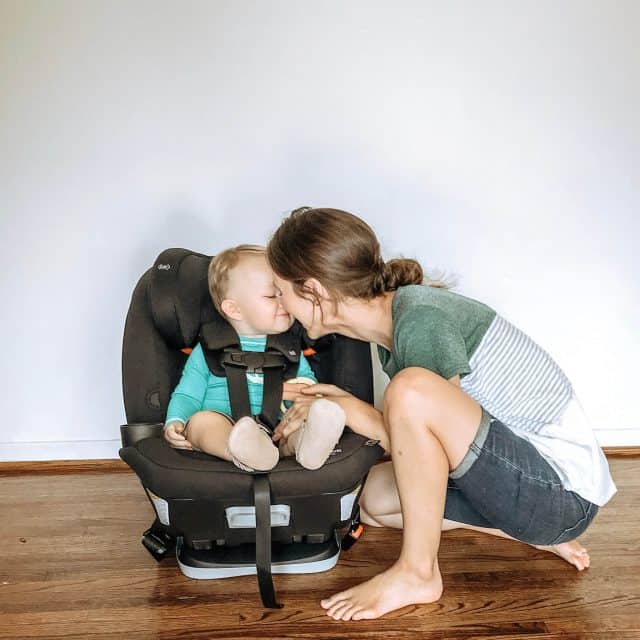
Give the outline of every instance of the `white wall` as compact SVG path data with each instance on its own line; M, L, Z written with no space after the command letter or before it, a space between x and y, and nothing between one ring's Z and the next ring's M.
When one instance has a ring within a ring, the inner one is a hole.
M459 275L461 292L491 304L547 348L569 374L604 444L640 444L640 421L635 380L639 359L640 265L635 253L639 238L640 3L581 0L501 2L186 1L2 0L0 7L0 212L2 332L0 460L115 457L119 425L124 419L120 382L120 346L125 314L134 283L163 247L182 246L210 253L237 242L264 242L286 210L305 204L346 208L364 216L377 229L388 257L401 253Z

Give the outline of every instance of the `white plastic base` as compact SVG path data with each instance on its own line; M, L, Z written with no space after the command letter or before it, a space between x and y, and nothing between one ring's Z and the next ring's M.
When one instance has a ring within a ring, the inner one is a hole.
M272 557L271 569L273 574L294 574L317 573L332 569L337 563L340 553L340 549L335 540L323 544L285 545L284 549L287 557L281 560L276 556ZM244 562L239 558L233 559L227 551L218 554L214 551L201 554L199 564L208 566L195 566L184 558L182 538L178 538L176 546L176 556L179 568L183 574L189 578L201 580L217 579L258 574L255 564ZM201 561L206 557L206 562ZM311 558L305 561L305 557ZM314 560L314 556L320 559Z

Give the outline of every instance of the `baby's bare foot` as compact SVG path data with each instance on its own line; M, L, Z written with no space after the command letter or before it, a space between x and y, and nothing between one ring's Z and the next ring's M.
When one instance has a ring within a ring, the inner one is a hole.
M422 577L411 571L403 569L397 563L389 569L366 582L321 601L321 606L327 610L327 615L337 620L356 620L377 618L391 611L413 604L421 604L435 602L441 597L443 588L441 575L436 562L434 573L428 578Z
M536 548L554 553L576 567L580 572L590 566L590 558L586 549L576 540L572 540L561 544L548 546L542 546L534 545Z

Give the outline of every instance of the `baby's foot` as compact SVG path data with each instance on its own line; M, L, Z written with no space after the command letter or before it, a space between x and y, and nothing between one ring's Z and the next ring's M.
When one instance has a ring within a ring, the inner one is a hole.
M306 421L298 431L294 444L297 461L304 467L311 470L319 469L326 461L341 437L345 424L346 416L344 411L338 404L327 399L321 398L312 403Z
M545 546L533 545L538 549L548 551L557 555L562 558L570 564L574 565L580 572L590 566L590 558L586 549L576 540L571 541L555 545Z
M273 443L270 435L267 430L250 417L242 417L233 427L229 435L227 446L228 451L235 465L246 471L267 471L275 467L279 459L279 450Z
M414 572L403 569L397 563L389 569L366 582L321 601L321 606L326 609L328 615L336 620L356 620L377 618L391 611L413 604L421 604L435 602L441 597L443 589L441 575L436 563L434 572L427 577L421 576Z

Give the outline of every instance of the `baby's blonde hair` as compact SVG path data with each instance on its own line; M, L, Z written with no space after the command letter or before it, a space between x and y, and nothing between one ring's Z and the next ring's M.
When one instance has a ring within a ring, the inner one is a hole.
M238 265L243 257L254 256L266 256L266 247L259 245L247 244L243 244L222 251L211 259L208 270L208 285L211 298L215 307L220 314L226 317L221 307L221 303L226 297L228 292L230 271Z

